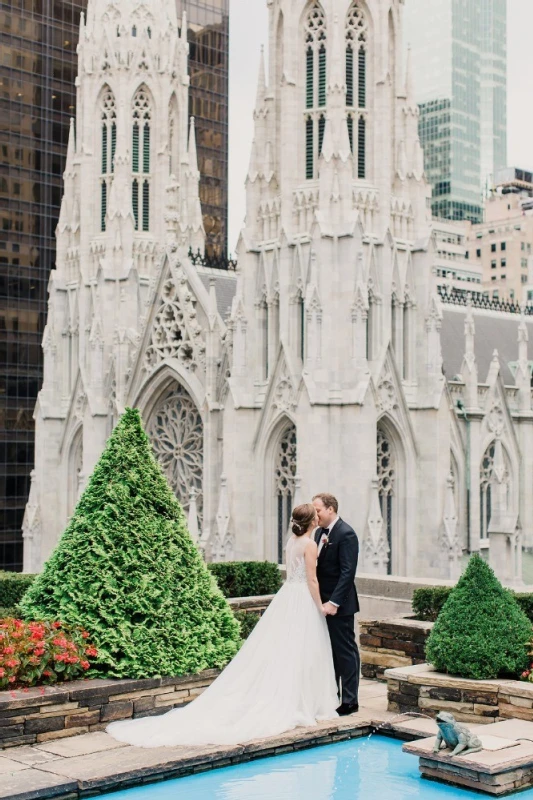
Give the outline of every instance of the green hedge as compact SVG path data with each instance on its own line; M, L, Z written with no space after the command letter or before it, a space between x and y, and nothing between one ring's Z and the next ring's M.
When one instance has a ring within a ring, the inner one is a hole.
M241 597L267 595L276 593L282 584L281 575L278 566L270 562L251 562L225 562L208 564L208 568L215 578L221 590L225 597ZM32 574L26 574L0 571L0 613L6 610L13 610L18 604L36 576Z
M429 588L421 588L414 591L412 603L413 611L417 619L433 622L436 620L451 592L453 587L433 587ZM514 593L515 600L531 622L533 623L533 593Z
M221 562L208 564L208 568L215 578L224 596L228 598L267 595L276 593L281 585L281 575L277 565L270 562Z
M34 580L35 575L0 571L0 608L7 609L15 607L20 601L22 597Z
M246 640L258 622L261 615L257 612L249 612L238 610L234 611L234 615L239 622L241 627L240 635L243 640Z

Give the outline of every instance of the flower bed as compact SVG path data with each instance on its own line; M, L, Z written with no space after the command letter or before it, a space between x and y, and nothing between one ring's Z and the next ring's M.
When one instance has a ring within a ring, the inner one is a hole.
M476 723L490 723L509 718L517 718L533 722L533 684L525 681L497 679L491 680L469 680L437 672L429 664L389 669L385 673L388 691L388 710L395 713L415 712L435 717L439 710L449 711L460 721Z
M81 629L64 626L59 622L26 622L12 617L0 621L0 689L49 684L77 678L90 668L90 658L97 657L97 650L89 641L89 633Z
M408 666L425 662L425 644L432 627L432 623L408 619L386 619L384 620L360 620L360 648L362 671L363 677L371 679L384 680L384 673L387 668Z

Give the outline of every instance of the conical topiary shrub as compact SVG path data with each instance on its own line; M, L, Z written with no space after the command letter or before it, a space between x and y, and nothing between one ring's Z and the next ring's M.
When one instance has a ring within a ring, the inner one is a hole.
M137 410L127 409L111 436L73 515L54 552L20 603L25 618L59 620L86 628L98 650L97 669L102 676L134 678L195 673L206 668L221 667L236 653L240 645L239 626L189 534L183 512L154 457Z
M503 588L491 569L479 555L473 554L466 569L441 610L426 644L426 658L437 670L470 679L491 679L503 674L519 675L528 665L528 652L532 636L531 623L516 602L511 592Z

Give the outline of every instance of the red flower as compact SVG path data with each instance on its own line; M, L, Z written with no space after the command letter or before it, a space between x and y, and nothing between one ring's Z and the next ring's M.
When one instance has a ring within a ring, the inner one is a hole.
M82 638L86 639L89 638L89 633L85 630L81 632L81 634Z
M90 665L89 662L84 660L80 662L80 666L85 670L87 670L88 669Z
M16 679L15 676L11 676L8 678L8 682L10 683L14 683Z
M4 654L8 655L13 654L15 653L15 649L13 646L9 646L4 648Z
M16 659L9 659L4 662L5 664L8 668L12 668L18 666L20 662Z
M5 671L1 666L0 668L0 678L4 677L5 675ZM84 663L86 663L85 661Z
M44 670L42 674L46 677L50 677L51 676L51 672L48 670ZM42 693L44 694L44 689Z
M85 650L86 655L91 657L91 656L95 657L99 654L96 648L92 646L88 646Z
M51 626L52 628L57 629L61 627L61 622L57 621L56 621L51 624Z

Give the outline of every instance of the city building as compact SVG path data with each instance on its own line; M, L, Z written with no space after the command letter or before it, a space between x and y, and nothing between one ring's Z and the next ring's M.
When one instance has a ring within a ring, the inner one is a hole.
M48 316L44 335L45 371L36 407L36 461L24 523L24 569L37 572L54 548L120 414L127 405L139 407L155 453L188 516L190 530L208 559L282 560L292 506L325 489L338 495L341 513L360 534L360 572L456 578L463 554L488 546L491 564L506 583L520 583L522 546L533 546L533 416L528 339L533 332L532 317L516 304L495 301L479 292L445 285L436 273L439 253L453 250L459 265L464 242L430 224L428 187L418 133L419 111L402 58L402 0L337 0L324 6L317 0L269 0L269 78L261 65L254 110L255 130L246 184L247 214L238 245L236 276L220 269L206 275L190 255L203 244L194 125L186 114L187 52L172 1L158 0L156 6L125 0L109 15L99 0L89 0L89 13L80 30L78 114L70 135L58 237L58 259L51 277Z
M438 283L449 291L456 289L460 291L479 291L481 287L483 274L481 264L470 258L468 243L471 225L468 221L453 221L438 219L433 219L431 224L435 245L435 256L434 267Z
M415 79L415 95L420 108L419 132L423 149L426 174L432 188L432 210L435 217L478 222L482 220L482 197L493 182L496 171L506 164L506 0L479 0L475 2L460 0L406 0L406 41L410 44Z
M467 250L469 263L481 269L483 277L482 282L483 291L491 298L514 302L521 304L531 300L531 288L533 233L533 189L532 174L519 169L509 168L499 173L493 190L484 203L484 221L471 226Z
M81 14L85 9L86 0L57 0L52 4L18 1L0 10L0 211L2 234L0 238L0 568L22 569L22 523L34 458L34 433L33 408L43 378L41 344L46 316L48 279L55 262L55 231L59 216L70 119L75 113L77 60L76 52ZM228 45L228 0L214 4L206 0L176 0L179 18L187 11L190 52L190 76L189 109L196 119L200 181L200 195L206 239L206 253L213 265L225 260L227 233Z

